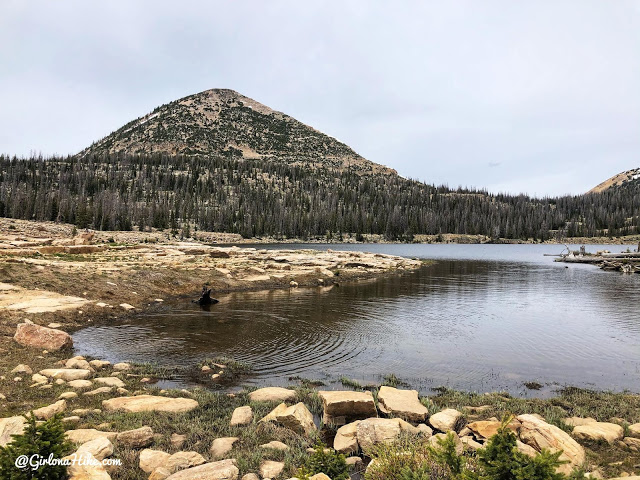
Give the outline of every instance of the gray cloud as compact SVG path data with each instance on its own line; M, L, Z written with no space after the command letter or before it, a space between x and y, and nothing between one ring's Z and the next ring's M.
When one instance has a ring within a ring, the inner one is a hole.
M179 4L163 0L91 2L82 1L6 0L0 6L0 151L24 155L32 151L72 153L162 103L213 87L232 88L342 140L369 159L396 168L402 175L440 184L486 187L492 191L539 194L581 193L618 171L640 166L640 1L544 0L529 2L456 0L449 2L423 1L384 2L380 1L184 1Z

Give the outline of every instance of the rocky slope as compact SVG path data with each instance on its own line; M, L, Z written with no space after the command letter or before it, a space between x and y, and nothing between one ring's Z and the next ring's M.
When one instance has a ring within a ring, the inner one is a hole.
M273 159L284 160L294 164L309 164L342 169L349 168L360 173L377 173L396 174L393 170L366 160L343 143L310 127L283 113L275 111L264 105L229 89L213 89L188 96L157 108L150 113L131 122L85 149L80 155L92 153L119 153L148 154L153 153L225 156L250 159Z
M629 170L618 174L608 179L592 189L587 193L601 193L607 190L615 187L626 186L635 183L640 183L640 167L635 169Z

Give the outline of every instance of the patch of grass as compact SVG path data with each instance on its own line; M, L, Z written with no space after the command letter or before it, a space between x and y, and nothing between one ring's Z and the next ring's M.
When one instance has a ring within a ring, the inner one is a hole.
M382 385L396 388L399 387L408 387L409 385L408 383L399 379L396 375L392 373L393 374L388 374L383 377L383 381Z
M343 386L351 388L355 390L363 390L363 386L357 381L353 379L351 379L345 376L340 377L340 381Z
M322 381L318 380L314 380L298 376L292 376L287 379L290 381L298 381L303 388L311 389L327 385Z
M531 382L525 382L524 385L527 389L532 390L539 390L543 388L543 385L537 382L533 381Z

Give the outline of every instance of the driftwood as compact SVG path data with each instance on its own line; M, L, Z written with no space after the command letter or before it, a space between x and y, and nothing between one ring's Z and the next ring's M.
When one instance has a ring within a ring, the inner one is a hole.
M201 306L207 306L215 304L219 302L220 301L214 298L211 298L211 294L212 290L211 288L207 288L207 286L204 286L202 290L200 298L196 301L194 302L197 303Z

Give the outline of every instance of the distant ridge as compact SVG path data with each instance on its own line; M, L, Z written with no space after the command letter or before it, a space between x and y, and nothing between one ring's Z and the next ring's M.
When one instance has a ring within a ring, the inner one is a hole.
M592 189L588 192L589 194L594 193L601 193L611 188L623 186L632 182L636 181L640 179L640 167L635 169L629 170L618 174L601 183L597 186Z
M149 154L154 153L197 155L210 155L264 160L275 159L294 164L303 164L342 169L349 168L359 173L397 174L395 170L366 160L345 144L283 113L274 110L254 100L229 89L211 89L169 103L156 108L150 113L130 122L82 151L79 155L107 153Z

